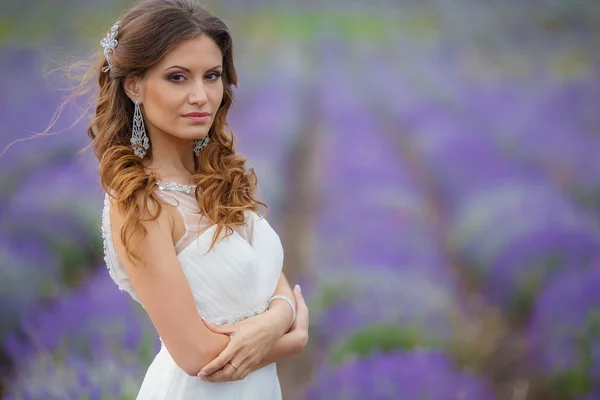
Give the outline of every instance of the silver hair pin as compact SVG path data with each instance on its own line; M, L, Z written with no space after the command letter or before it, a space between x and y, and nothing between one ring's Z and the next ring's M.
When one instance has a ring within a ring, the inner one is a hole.
M105 38L101 40L101 44L104 49L104 54L106 58L108 65L102 68L102 72L107 72L112 66L109 58L109 54L117 47L118 43L116 39L120 25L120 21L117 21L113 26L110 31Z

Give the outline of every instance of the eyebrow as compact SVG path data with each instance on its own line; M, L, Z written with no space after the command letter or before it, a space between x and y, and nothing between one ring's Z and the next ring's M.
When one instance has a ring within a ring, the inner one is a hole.
M165 71L176 68L179 68L189 73L192 71L188 68L182 66L174 65L175 66L171 66L165 69ZM212 70L220 68L222 68L221 64L216 66L209 69L207 70Z

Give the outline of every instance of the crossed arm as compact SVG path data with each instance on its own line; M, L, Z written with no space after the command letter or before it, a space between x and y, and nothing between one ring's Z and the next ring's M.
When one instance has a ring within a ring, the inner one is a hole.
M245 322L249 327L240 326L246 321L242 321L237 328L232 327L219 327L206 323L208 328L215 332L233 336L242 330L252 331L252 327L256 327L264 332L268 330L274 331L275 343L267 343L263 345L269 348L267 353L259 358L245 355L249 349L244 348L243 332L241 333L242 339L236 341L231 340L227 348L214 360L203 368L198 376L204 380L212 382L237 380L244 379L248 373L264 367L274 362L296 355L302 351L308 340L308 309L298 286L292 291L283 273L282 273L274 295L284 295L295 301L297 312L296 321L289 332L285 333L290 325L292 316L291 309L287 303L282 301L274 301L267 312L269 320L264 320L259 323L252 321ZM233 363L236 367L231 366Z
M253 371L264 367L274 362L297 355L304 349L308 341L308 309L305 303L299 287L297 285L293 292L293 296L287 296L295 302L297 313L297 318L291 330L283 335L275 344L273 348L267 354L252 370ZM288 282L283 273L279 284L283 281L286 288L290 289ZM288 303L278 302L280 306L289 308ZM276 289L275 295L280 294ZM275 305L276 301L271 304ZM289 290L290 294L293 290Z
M273 301L269 310L262 314L228 326L210 329L198 314L188 282L179 263L173 244L172 231L176 211L168 207L154 221L146 219L157 211L152 202L145 208L141 194L137 199L141 210L146 210L140 223L146 229L146 235L136 231L131 238L139 255L139 259L129 258L119 235L113 235L114 246L125 270L152 322L176 364L190 376L197 376L199 372L212 363L225 371L222 379L239 379L256 369L296 353L306 342L302 337L303 326L296 323L291 332L285 334L292 319L289 305L282 301ZM117 208L110 206L112 232L120 232L125 217ZM298 299L298 295L293 295L283 273L274 293ZM237 375L232 364L242 370Z

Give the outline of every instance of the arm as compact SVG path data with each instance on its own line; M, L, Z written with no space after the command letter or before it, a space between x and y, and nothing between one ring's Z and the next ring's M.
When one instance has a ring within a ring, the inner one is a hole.
M251 372L264 367L276 361L296 355L302 351L307 343L308 339L309 312L302 296L299 285L293 290L297 311L297 318L290 332L278 338L274 345L263 357L247 368L232 370L232 368L224 368L226 362L232 357L223 353L216 359L204 368L205 374L202 379L213 382L244 379L247 374ZM208 326L217 332L222 328Z
M293 293L297 310L297 318L290 332L285 334L278 340L273 348L251 371L257 370L275 362L298 355L304 348L308 341L308 330L309 318L308 309L304 301L299 285L293 289Z
M160 216L154 221L139 221L147 231L147 235L143 236L142 232L136 232L128 241L130 248L133 247L141 260L128 257L122 242L120 234L124 219L117 207L111 205L110 214L115 248L126 272L152 322L176 364L189 375L194 376L207 364L221 353L226 347L230 338L224 335L216 334L207 329L197 311L188 282L181 268L174 249L172 234L174 219L172 211L168 211L170 207L163 206ZM140 209L144 211L143 198L141 192L136 199ZM150 201L148 207L153 214L158 207Z
M298 332L294 333L292 332L286 333L292 321L292 310L286 302L279 300L274 300L271 304L269 311L273 309L274 322L284 321L286 324L281 336L274 346L258 365L251 370L259 369L274 362L296 355L303 347L302 342L303 338ZM278 295L282 295L287 297L294 301L295 293L291 288L283 272L282 271L280 278L272 296ZM298 308L297 302L295 302L296 308Z
M296 333L289 332L291 333L286 334L279 339L269 353L255 366L250 369L254 371L262 368L268 365L284 359L290 358L300 353L306 343L308 338Z
M274 300L271 304L267 313L272 316L272 323L281 328L281 335L283 335L290 329L292 321L292 310L287 302L280 300ZM294 301L294 294L283 272L282 271L277 285L272 296L279 295L287 296L290 300Z

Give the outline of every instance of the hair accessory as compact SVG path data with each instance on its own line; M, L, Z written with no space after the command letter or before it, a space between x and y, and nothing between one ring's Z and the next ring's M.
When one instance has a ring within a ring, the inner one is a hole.
M116 39L120 25L120 21L117 21L113 26L110 31L105 38L101 40L101 44L104 49L104 54L106 58L108 65L102 68L102 72L107 72L112 66L112 65L108 56L117 46L118 42Z
M202 151L210 141L210 136L209 138L208 134L202 139L198 139L194 140L194 145L193 150L196 157L198 157L200 152L201 151Z
M146 154L149 147L149 140L147 136L139 103L136 99L135 101L135 107L133 121L133 127L130 142L135 153L139 158L143 159Z
M296 311L295 307L293 303L288 297L280 295L276 295L278 296L272 296L269 300L267 305L267 309L269 307L272 301L279 299L279 300L283 300L288 303L292 310L292 321L290 325L290 327L287 332L289 332L289 331L293 325L296 319Z

